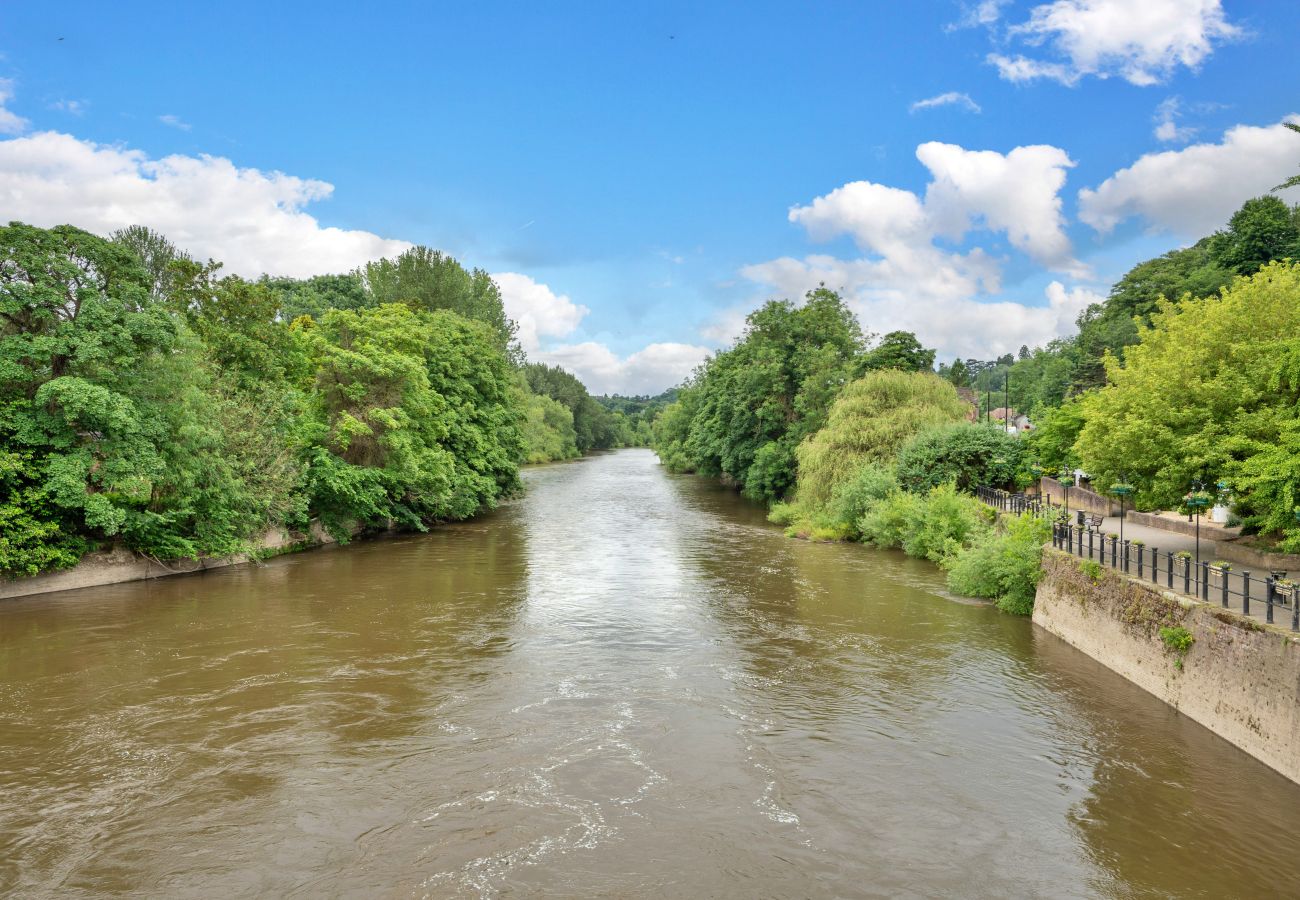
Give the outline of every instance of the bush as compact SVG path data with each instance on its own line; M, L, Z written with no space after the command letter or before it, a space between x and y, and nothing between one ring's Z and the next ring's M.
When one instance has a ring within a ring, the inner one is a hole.
M1037 583L1041 576L1042 547L1050 535L1050 524L1027 513L1014 518L1004 519L1005 529L998 533L986 532L969 547L948 560L948 584L953 590L964 595L994 599L1000 610L1017 615L1032 615Z
M906 538L919 522L926 500L920 496L900 491L895 491L870 509L856 524L863 541L882 548L901 548Z
M855 538L860 536L858 524L871 508L897 490L898 485L892 470L880 464L866 463L852 477L835 488L827 509L827 517L837 523L842 523L848 527L850 535Z
M959 494L952 485L942 485L923 497L902 491L896 491L874 505L859 521L858 527L863 539L879 547L902 548L908 555L938 562L953 554L988 529L991 511L972 497Z
M1000 427L962 422L929 428L913 437L898 453L897 479L905 490L921 493L948 482L954 482L959 490L971 490L980 486L1001 486L1013 484L1021 461L1023 443Z
M909 534L905 538L902 545L908 555L929 560L938 563L955 554L989 530L992 511L973 497L959 494L953 485L945 484L930 491L920 509L920 514Z

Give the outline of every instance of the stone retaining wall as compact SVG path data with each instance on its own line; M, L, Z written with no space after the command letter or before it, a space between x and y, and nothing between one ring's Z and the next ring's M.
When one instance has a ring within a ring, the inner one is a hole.
M1083 568L1081 560L1050 548L1044 551L1043 577L1038 588L1033 621L1296 782L1300 782L1300 641L1282 630L1268 627L1213 605L1199 603L1108 570L1101 570L1095 581ZM1182 661L1161 639L1160 627L1185 627L1195 639Z
M1082 509L1088 512L1106 516L1119 514L1120 506L1118 502L1102 496L1089 489L1070 485L1068 494L1069 504L1071 511ZM1064 504L1065 496L1065 485L1056 479L1044 476L1040 481L1040 490L1045 499L1050 499L1051 504L1059 506Z
M111 551L86 554L76 566L67 569L34 576L9 580L0 578L0 600L40 594L198 572L249 562L249 556L242 554L229 557L156 561L119 547ZM304 549L334 542L333 538L316 524L307 536L276 529L269 530L258 543L259 550L275 553L293 549Z

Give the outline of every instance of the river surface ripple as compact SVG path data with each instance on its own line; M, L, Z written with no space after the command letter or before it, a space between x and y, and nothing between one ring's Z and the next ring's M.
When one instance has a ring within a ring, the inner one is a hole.
M1029 622L947 596L936 568L887 551L790 541L734 493L698 478L666 476L649 451L632 450L527 471L527 497L475 522L205 574L0 603L0 893L16 896L292 897L533 896L777 897L936 896L1266 897L1300 895L1300 789Z

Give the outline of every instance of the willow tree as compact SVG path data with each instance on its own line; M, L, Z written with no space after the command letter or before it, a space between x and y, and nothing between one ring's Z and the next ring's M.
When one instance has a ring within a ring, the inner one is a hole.
M832 405L824 427L803 441L797 451L799 471L797 494L799 503L809 508L821 507L831 500L837 487L848 482L867 464L891 462L900 448L915 435L929 427L963 421L970 410L969 404L962 400L951 383L930 372L910 372L886 369L872 372L846 386Z

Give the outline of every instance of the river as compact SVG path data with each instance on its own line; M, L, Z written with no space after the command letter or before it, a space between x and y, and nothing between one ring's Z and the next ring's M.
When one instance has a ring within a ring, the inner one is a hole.
M1027 621L948 596L936 568L891 552L789 540L733 492L698 478L665 474L649 451L631 450L528 470L526 497L474 522L202 574L0 603L0 894L27 897L131 895L161 897L652 896L656 897L1281 896L1300 894L1300 788Z

